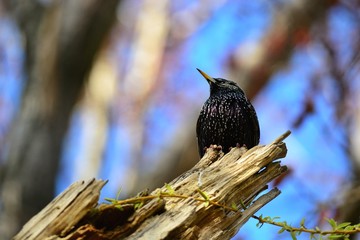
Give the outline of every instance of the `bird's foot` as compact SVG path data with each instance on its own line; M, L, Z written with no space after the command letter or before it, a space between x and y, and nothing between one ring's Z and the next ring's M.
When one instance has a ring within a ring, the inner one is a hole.
M242 145L238 143L236 145L237 148L245 147L243 148L247 149L249 148L245 145L247 144L242 144Z
M210 145L210 149L211 148L217 151L221 151L222 150L222 146L220 145L212 144L214 145Z

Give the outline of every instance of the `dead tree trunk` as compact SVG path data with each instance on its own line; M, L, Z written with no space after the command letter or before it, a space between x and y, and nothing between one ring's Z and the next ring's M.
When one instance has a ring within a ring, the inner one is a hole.
M280 194L278 189L274 188L258 197L262 192L268 188L267 184L287 170L286 166L282 166L280 161L275 160L285 157L287 152L286 145L282 142L291 132L287 132L272 143L264 146L257 146L247 151L243 148L233 148L226 156L215 146L211 147L197 165L161 188L154 190L151 194L143 193L134 198L116 201L111 204L104 204L97 206L100 190L106 182L99 180L75 183L62 193L37 215L30 220L14 238L18 240L23 239L163 239L229 239L234 236L248 219L263 206Z

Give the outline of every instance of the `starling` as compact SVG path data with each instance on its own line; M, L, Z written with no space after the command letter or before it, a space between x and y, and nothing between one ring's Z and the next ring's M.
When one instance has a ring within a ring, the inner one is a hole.
M198 147L200 158L205 154L205 149L212 144L221 145L224 153L229 152L229 149L238 145L242 146L244 145L249 149L258 144L260 136L260 128L255 110L243 91L235 82L219 78L212 78L202 71L197 69L207 81L210 86L210 97L207 99L202 108L197 122L196 133L197 131Z

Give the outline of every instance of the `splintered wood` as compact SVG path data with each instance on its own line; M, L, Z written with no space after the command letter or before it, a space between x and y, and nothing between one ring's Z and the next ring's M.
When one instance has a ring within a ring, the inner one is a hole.
M157 189L149 194L145 193L140 194L135 200L121 206L109 204L96 206L101 188L104 186L105 182L100 180L92 180L88 182L75 183L66 190L37 215L27 223L14 239L149 239L229 239L236 234L249 218L266 204L278 196L280 192L276 187L268 191L268 183L279 176L287 170L286 166L282 166L281 162L277 160L286 156L287 148L283 140L290 134L289 130L269 145L260 145L248 150L244 148L232 148L228 154L224 155L216 145L209 148L203 158L191 169L181 175L165 186ZM208 200L210 201L199 201L199 199Z

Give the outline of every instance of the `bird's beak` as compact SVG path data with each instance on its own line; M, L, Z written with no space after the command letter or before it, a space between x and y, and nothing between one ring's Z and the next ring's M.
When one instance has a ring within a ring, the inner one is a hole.
M197 68L196 68L205 79L210 83L216 83L215 79L211 77L204 72Z

